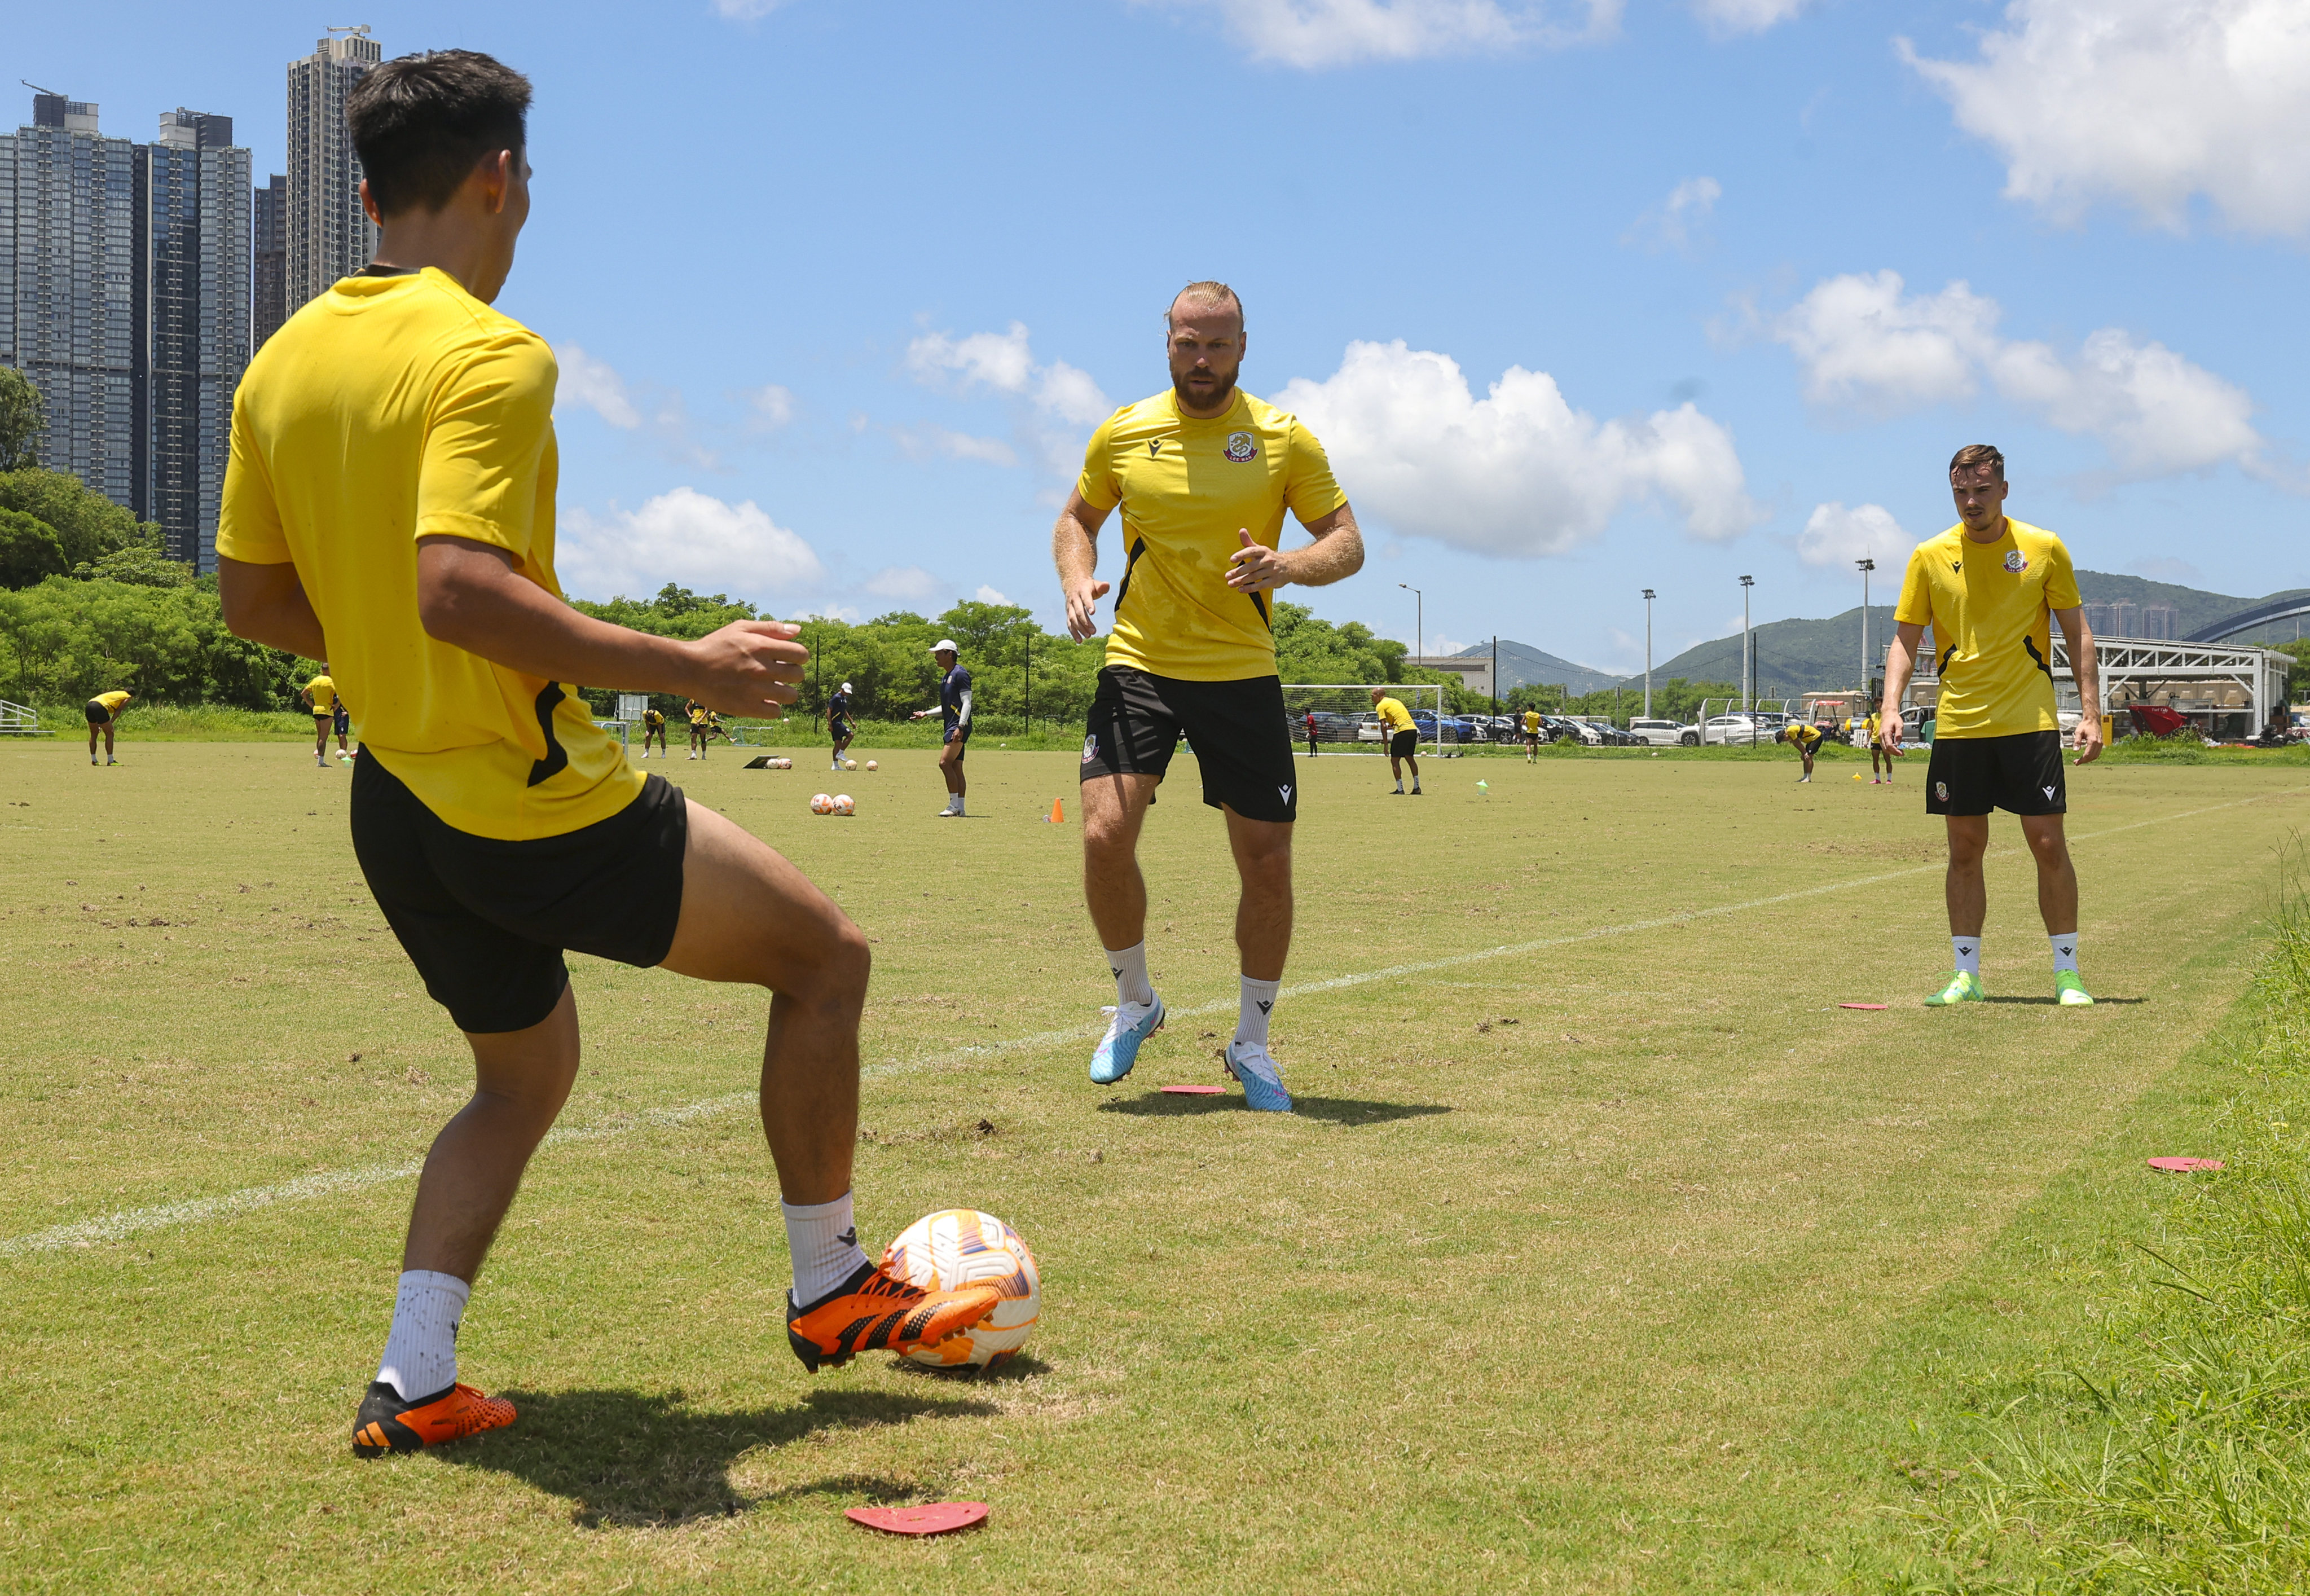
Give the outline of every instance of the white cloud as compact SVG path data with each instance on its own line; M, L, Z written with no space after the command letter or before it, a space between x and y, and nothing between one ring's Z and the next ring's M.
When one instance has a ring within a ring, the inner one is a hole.
M988 585L982 585L977 589L974 596L978 603L997 606L1008 606L1012 602L1003 594Z
M892 432L902 450L914 459L942 457L951 459L977 461L1005 467L1015 465L1018 458L1011 446L999 439L957 432L933 425L911 429L897 429Z
M786 0L712 0L712 8L716 14L727 20L741 21L755 21L766 16L784 4Z
M633 512L616 508L600 516L579 509L564 515L555 561L566 590L586 598L653 593L668 582L760 600L821 581L826 573L817 553L796 533L777 525L751 500L734 505L684 486L651 499Z
M919 603L935 597L944 587L939 579L920 567L886 568L871 577L862 585L861 591L874 597Z
M2036 204L2059 220L2074 221L2097 201L2130 204L2153 224L2177 231L2186 225L2193 197L2203 195L2232 227L2246 232L2298 234L2310 230L2310 10L2298 0L2013 0L2005 12L2005 28L1982 36L1977 59L1967 62L1924 59L1899 40L1908 63L1950 101L1958 126L1997 147L2008 163L2007 195Z
M612 366L587 354L581 347L569 343L554 350L560 373L556 401L591 410L613 427L627 430L639 428L642 418L628 395L622 379Z
M1694 0L1694 11L1713 33L1722 37L1743 33L1759 33L1797 16L1811 4L1811 0Z
M1887 559L1905 552L1916 542L1883 507L1867 503L1849 508L1841 502L1818 504L1796 543L1801 560L1811 566L1849 568L1854 561L1863 558Z
M1072 476L1082 446L1084 430L1105 418L1113 407L1090 375L1064 361L1037 362L1027 326L1014 320L1003 333L979 332L957 338L946 333L927 333L910 341L906 359L907 369L925 386L964 393L988 389L1013 401L1017 441L1049 472ZM1014 464L1017 455L994 439L975 439L980 452L955 455Z
M1899 273L1885 271L1826 279L1773 325L1773 336L1795 351L1808 399L1819 405L1882 415L1972 397L1984 384L2063 432L2091 436L2103 444L2121 474L2139 478L2204 469L2227 461L2263 472L2263 441L2252 424L2253 402L2245 391L2154 341L2141 343L2122 329L2106 328L2089 334L2072 358L2045 343L2003 340L1997 333L2001 307L1957 281L1932 296L1908 295Z
M1035 373L1028 327L1014 320L1005 334L977 333L957 339L944 333L926 334L911 341L906 361L919 381L934 381L945 372L960 373L960 386L965 389L982 385L1006 393L1023 393Z
M1277 403L1305 417L1323 442L1360 514L1407 533L1481 552L1515 555L1556 554L1596 533L1631 502L1660 499L1680 509L1691 533L1712 541L1734 538L1758 519L1730 434L1689 403L1645 418L1602 421L1569 407L1550 376L1513 367L1478 400L1454 360L1395 343L1351 343L1337 372L1321 383L1297 377L1277 395Z
M1660 205L1646 212L1632 228L1628 239L1682 252L1690 248L1694 233L1706 222L1723 191L1716 178L1704 176L1680 181Z
M783 428L791 422L796 412L795 399L791 391L779 385L770 384L743 392L751 412L747 424L750 430L760 432L773 431Z
M1608 39L1615 32L1624 0L1527 0L1522 4L1503 4L1501 0L1139 0L1140 4L1216 13L1225 31L1255 59L1311 70L1375 61L1401 60L1510 51L1526 46L1556 48Z

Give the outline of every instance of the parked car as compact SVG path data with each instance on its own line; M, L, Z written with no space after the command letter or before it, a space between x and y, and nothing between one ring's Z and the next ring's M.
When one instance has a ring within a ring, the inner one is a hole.
M1367 715L1359 718L1356 724L1355 737L1358 742L1382 742L1385 741L1383 726L1377 716Z
M1636 718L1631 720L1628 729L1637 742L1655 746L1697 746L1699 740L1698 725L1681 725L1674 720Z
M1764 716L1736 714L1712 716L1701 726L1700 738L1704 745L1732 746L1769 743L1775 741L1779 727L1767 724Z
M1358 716L1341 712L1314 711L1317 743L1357 742ZM1307 737L1307 712L1286 717L1291 737L1295 743L1304 742Z

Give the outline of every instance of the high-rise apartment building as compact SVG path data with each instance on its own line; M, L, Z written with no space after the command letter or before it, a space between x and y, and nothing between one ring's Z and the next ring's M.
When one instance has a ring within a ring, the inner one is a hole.
M213 571L216 525L229 448L231 399L250 353L251 152L233 145L231 118L181 109L161 115L157 141L137 151L135 389L140 410L138 473L130 504L139 516L162 525L169 556Z
M274 173L266 186L255 189L252 219L252 278L251 351L258 350L286 318L287 176Z
M361 173L345 119L346 99L353 85L382 59L381 48L362 26L330 29L309 56L291 63L288 69L288 121L289 171L287 175L286 310L291 314L337 280L367 265L374 254L378 232L363 213L359 195Z
M39 448L42 464L77 475L88 487L125 506L135 502L139 438L135 384L135 202L138 158L132 141L100 134L98 106L38 91L31 124L0 138L0 362L19 368L37 385L45 401L48 426Z

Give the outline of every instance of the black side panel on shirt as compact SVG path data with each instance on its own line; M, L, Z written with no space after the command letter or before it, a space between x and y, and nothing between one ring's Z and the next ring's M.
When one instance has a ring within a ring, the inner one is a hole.
M558 683L549 682L536 699L536 714L547 750L545 758L534 762L525 785L534 787L557 775L569 765L568 754L556 737L553 725L553 712L566 697Z

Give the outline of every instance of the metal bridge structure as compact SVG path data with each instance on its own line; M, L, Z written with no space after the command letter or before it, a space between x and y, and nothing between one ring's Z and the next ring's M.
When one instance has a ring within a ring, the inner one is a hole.
M2189 716L2207 717L2206 730L2219 731L2221 717L2235 717L2230 734L2250 736L2265 725L2272 713L2286 707L2293 658L2277 650L2256 646L2200 641L2098 638L2094 639L2105 713L2153 701ZM2058 701L2066 712L2079 708L2077 689L2062 635L2054 631L2052 669ZM1938 698L1938 679L1921 672L1906 698L1909 704L1931 704Z
M2213 643L2271 622L2310 615L2310 594L2299 594L2256 605L2192 633L2184 641L2188 643Z

